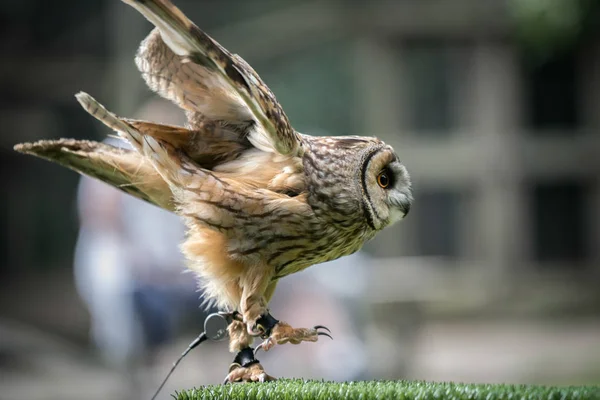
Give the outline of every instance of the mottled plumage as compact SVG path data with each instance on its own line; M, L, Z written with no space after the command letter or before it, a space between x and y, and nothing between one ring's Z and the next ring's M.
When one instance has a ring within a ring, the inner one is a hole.
M188 118L187 127L177 127L116 117L86 93L77 94L78 100L88 112L118 133L133 146L134 152L95 143L63 140L20 145L15 149L43 157L105 181L133 195L180 214L188 226L188 236L181 248L189 261L189 268L198 274L208 298L224 308L240 311L243 321L235 321L230 328L232 350L240 350L252 342L248 335L257 333L269 336L258 321L268 313L267 306L279 279L313 265L353 253L380 230L406 216L412 200L410 178L392 148L378 139L369 137L314 137L296 132L273 94L249 65L238 56L230 53L198 28L167 0L122 0L138 10L157 27L141 44L135 61L149 87L185 110ZM296 330L283 323L278 323L265 350L277 343L317 340L317 330Z

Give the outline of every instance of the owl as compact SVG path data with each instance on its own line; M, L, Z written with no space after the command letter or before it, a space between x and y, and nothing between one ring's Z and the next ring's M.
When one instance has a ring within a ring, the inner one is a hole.
M255 349L268 350L278 344L317 341L320 336L330 336L322 324L309 328L295 328L269 314L268 304L280 279L313 265L353 253L381 230L407 216L412 202L410 176L391 146L374 137L315 137L295 131L274 95L257 74L241 57L228 51L196 26L177 8L167 0L122 0L137 10L156 27L142 42L135 59L138 69L149 87L184 110L187 116L186 128L118 117L84 92L75 96L86 111L112 129L132 146L132 151L96 142L64 139L16 145L15 150L44 158L106 182L132 195L180 215L187 225L187 237L182 246L189 268L197 274L206 297L229 314L230 351L237 354L224 382L273 380L255 358ZM263 340L254 350L251 346L256 336Z

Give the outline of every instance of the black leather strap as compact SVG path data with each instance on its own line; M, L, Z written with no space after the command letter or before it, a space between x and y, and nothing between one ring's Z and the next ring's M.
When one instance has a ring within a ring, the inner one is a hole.
M267 314L262 315L256 322L256 324L261 326L264 330L263 335L262 333L261 337L265 338L269 337L273 328L276 324L280 322L280 321L275 318L269 313L267 311Z
M242 367L247 367L251 365L259 362L259 360L255 359L254 354L254 349L250 347L247 347L238 352L233 362L234 364L238 364Z

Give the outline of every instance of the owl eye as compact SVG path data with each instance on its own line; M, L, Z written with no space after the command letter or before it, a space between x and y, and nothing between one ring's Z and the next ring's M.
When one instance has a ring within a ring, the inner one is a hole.
M377 182L381 188L387 188L390 184L391 181L388 170L383 170L378 174L377 178Z

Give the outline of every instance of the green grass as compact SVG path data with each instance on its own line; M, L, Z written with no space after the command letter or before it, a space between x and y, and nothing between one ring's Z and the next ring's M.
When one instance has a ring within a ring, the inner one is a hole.
M338 383L299 379L295 380L282 379L274 382L259 384L254 383L208 386L176 393L177 400L225 399L233 400L238 399L345 399L398 399L402 400L457 399L507 400L526 399L530 400L544 399L559 400L600 399L600 386L574 386L564 387L521 385L464 384L456 383L439 383L412 381L366 381Z

